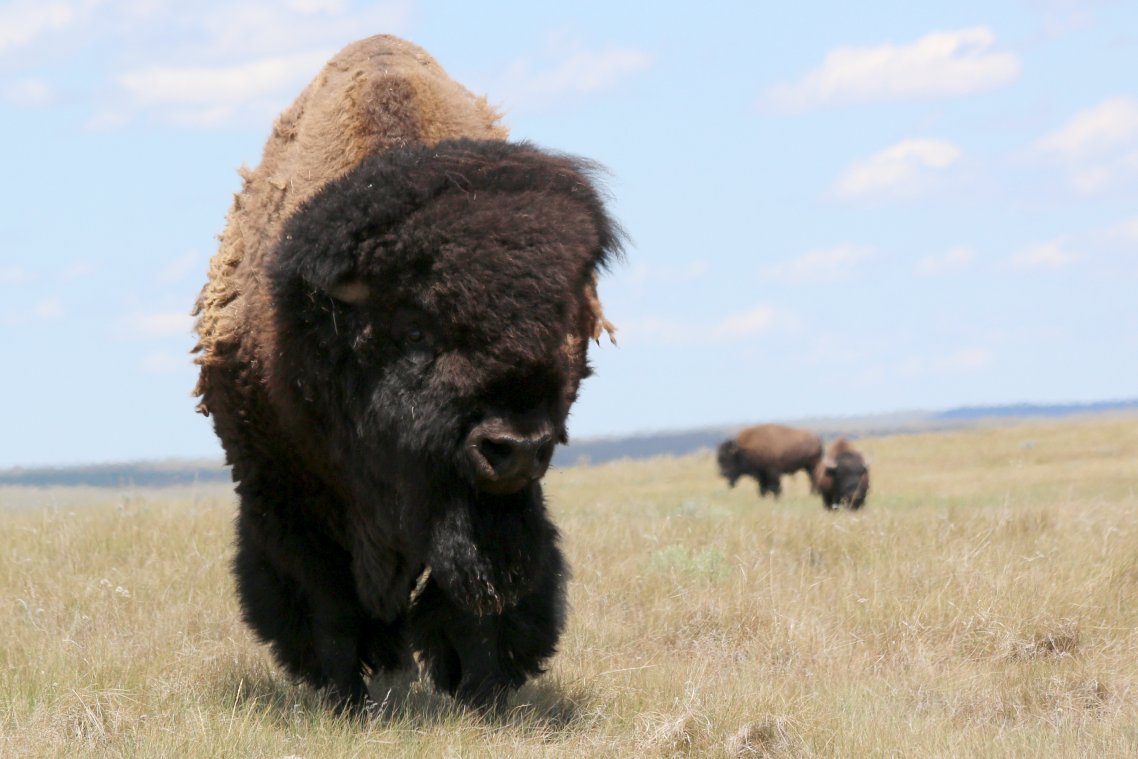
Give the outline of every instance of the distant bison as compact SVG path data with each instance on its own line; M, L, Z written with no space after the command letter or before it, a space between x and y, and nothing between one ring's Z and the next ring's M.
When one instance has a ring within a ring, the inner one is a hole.
M277 122L257 169L246 172L197 306L201 405L224 445L240 498L234 571L244 619L291 674L328 691L337 704L359 706L367 699L365 676L412 666L414 654L434 684L472 706L488 705L542 670L564 629L566 568L540 486L556 444L567 441L566 420L582 379L589 375L587 344L608 328L595 290L598 271L619 254L621 234L606 212L586 161L507 142L496 112L451 80L423 50L388 36L354 43L336 56Z
M845 438L838 438L827 448L826 455L816 466L814 479L818 490L826 507L832 509L844 506L854 510L858 509L864 504L869 488L869 475L867 466L862 455L853 448Z
M822 442L820 437L808 431L775 424L764 424L743 429L734 440L725 441L718 447L717 458L721 474L733 488L742 475L752 476L759 482L760 498L770 492L777 498L781 492L781 474L789 474L801 470L806 472L813 488L815 467L822 457Z

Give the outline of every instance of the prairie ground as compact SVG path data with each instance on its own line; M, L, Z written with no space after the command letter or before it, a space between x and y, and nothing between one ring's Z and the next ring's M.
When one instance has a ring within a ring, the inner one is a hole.
M1098 418L858 440L871 462L872 487L863 511L826 513L801 476L785 481L782 500L760 499L751 479L730 490L716 474L712 453L557 470L548 475L547 494L573 568L570 623L549 672L516 694L507 713L490 718L467 714L414 678L372 683L381 710L367 720L337 717L311 691L287 681L241 624L228 571L234 498L226 488L136 491L0 489L0 756L301 757L410 756L414 757L835 756L843 757L1138 756L1138 418Z

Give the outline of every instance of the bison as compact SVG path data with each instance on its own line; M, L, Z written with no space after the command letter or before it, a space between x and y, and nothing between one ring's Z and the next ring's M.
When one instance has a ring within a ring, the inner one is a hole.
M742 475L750 475L758 481L760 498L770 492L777 498L781 493L781 475L801 470L806 472L813 490L815 467L822 457L822 439L812 432L776 424L764 424L745 428L733 439L725 441L718 447L717 458L721 474L733 488Z
M845 438L837 438L827 449L825 457L816 464L814 476L816 486L826 508L835 509L843 505L856 511L864 504L869 488L869 471L863 456L853 448Z
M507 141L495 111L456 83L421 48L385 35L356 42L334 57L277 122L256 170L246 171L196 306L200 404L223 444L239 498L233 568L244 620L290 674L326 692L342 708L366 704L368 677L418 665L436 687L475 707L489 706L545 668L565 624L566 566L540 485L556 445L567 441L566 417L589 370L586 346L609 329L596 294L596 277L621 253L622 233L607 211L590 162Z

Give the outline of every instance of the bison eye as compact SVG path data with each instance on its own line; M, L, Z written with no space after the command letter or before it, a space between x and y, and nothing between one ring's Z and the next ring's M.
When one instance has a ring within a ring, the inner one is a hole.
M394 312L390 328L390 334L393 341L409 354L414 354L416 358L423 358L433 355L435 344L435 336L433 332L422 313L412 308L401 307Z
M406 354L417 362L428 360L434 357L434 342L433 335L426 329L416 326L411 326L401 331L399 339Z
M409 326L399 332L398 338L406 348L416 351L429 351L433 346L433 337L428 330L419 326Z

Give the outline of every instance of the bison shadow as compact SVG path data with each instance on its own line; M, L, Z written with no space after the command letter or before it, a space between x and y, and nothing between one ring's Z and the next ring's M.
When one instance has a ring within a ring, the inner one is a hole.
M449 696L436 690L416 672L374 676L369 687L371 702L362 713L343 711L339 718L381 728L391 725L406 726L416 730L442 726L466 715L472 715L487 725L547 732L559 732L579 727L592 710L593 697L580 686L568 685L549 679L527 682L498 707L481 711L465 706ZM242 671L229 668L216 673L216 692L222 694L223 709L247 708L284 727L294 719L298 713L316 715L335 710L335 700L324 691L316 691L276 671Z

